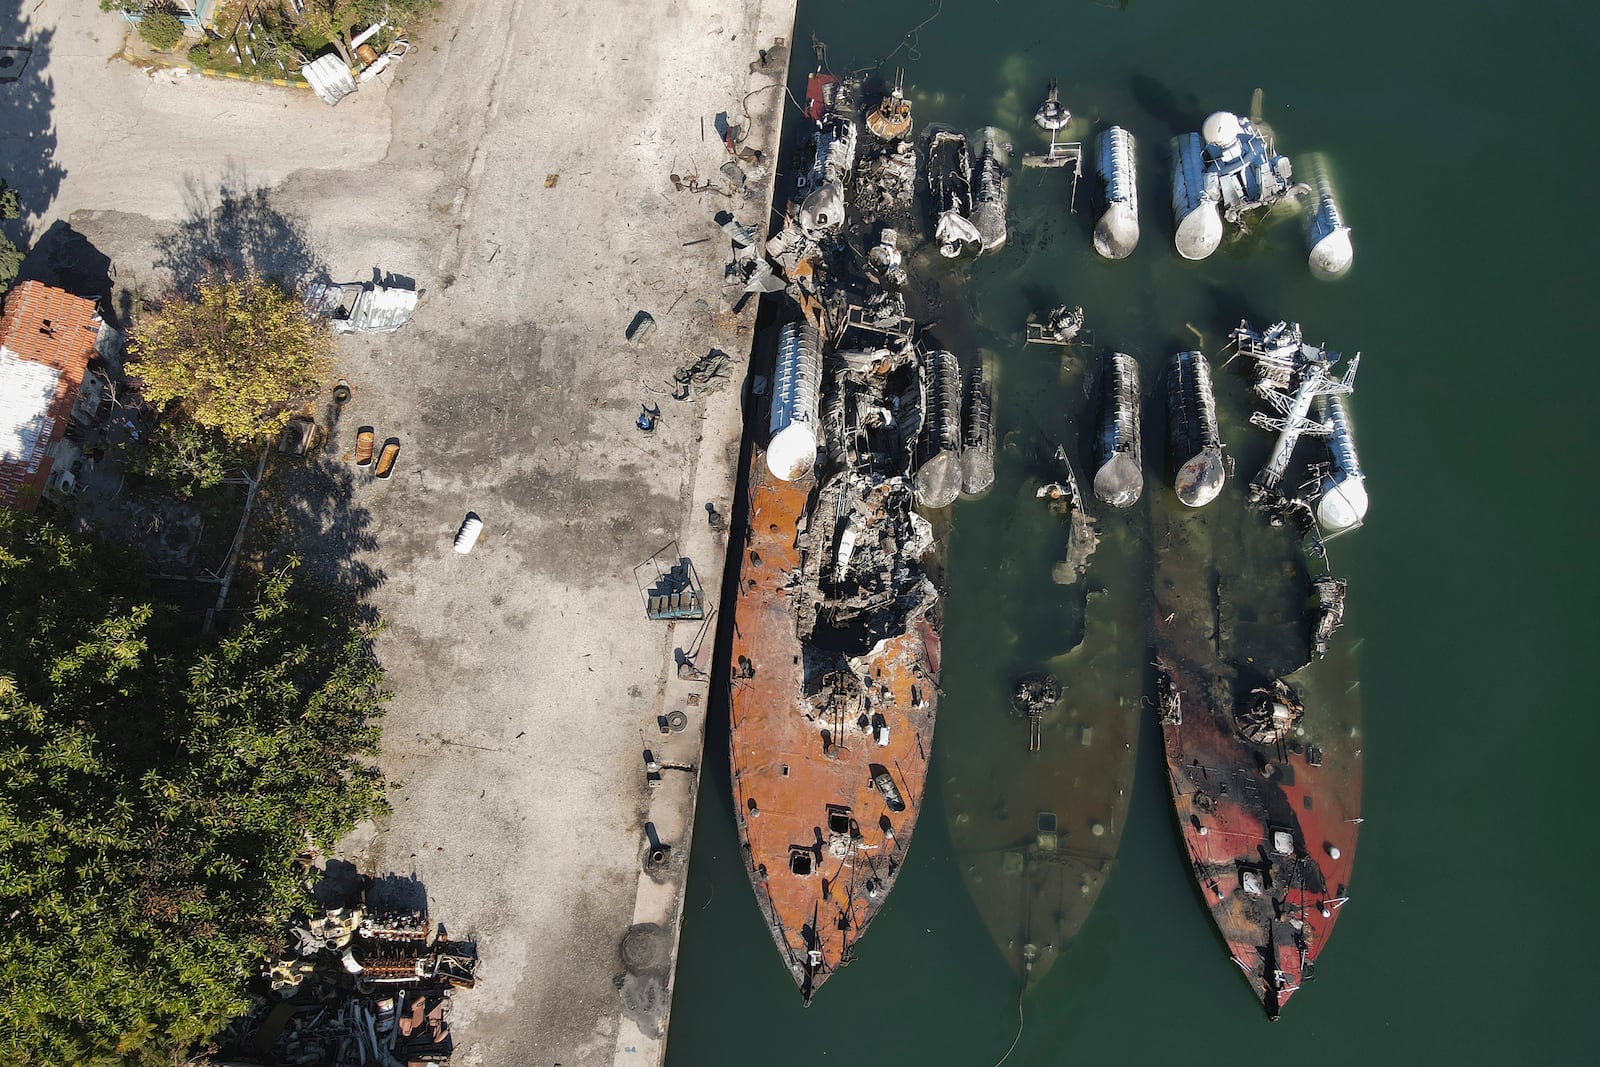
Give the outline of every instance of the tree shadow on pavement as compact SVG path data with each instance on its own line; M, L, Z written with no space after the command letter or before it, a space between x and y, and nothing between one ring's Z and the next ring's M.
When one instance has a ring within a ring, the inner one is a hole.
M156 266L168 274L177 290L186 292L207 275L219 270L250 268L296 291L310 280L327 280L327 265L312 242L305 219L279 206L270 190L254 185L242 171L236 170L223 177L215 190L205 187L191 175L186 178L186 215L176 230L158 239Z
M304 577L350 612L353 620L370 626L378 621L377 611L368 601L368 596L386 580L385 572L368 561L377 547L370 511L358 501L360 476L347 464L328 454L308 455L301 459L283 459L273 464L260 500L261 516L253 534L259 546L254 553L269 568L291 555L299 557Z
M102 314L111 316L114 325L126 326L115 321L112 294L113 266L109 257L101 251L83 234L64 221L56 220L36 241L19 269L18 280L35 280L76 295L95 300Z
M54 201L65 172L53 159L57 145L53 111L55 92L48 68L55 30L33 26L27 16L38 4L19 0L0 0L0 178L19 194L22 218L5 226L8 234L19 247L26 247L34 232L28 217L41 215Z

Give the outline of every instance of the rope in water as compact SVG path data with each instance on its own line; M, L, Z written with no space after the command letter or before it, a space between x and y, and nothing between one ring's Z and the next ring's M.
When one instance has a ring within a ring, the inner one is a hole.
M1019 1020L1018 1029L1011 1045L1003 1056L996 1063L993 1067L1001 1067L1006 1061L1015 1049L1020 1040L1024 1025L1023 1010L1023 997L1027 988L1025 987L1019 992L1018 1003L1018 1016Z

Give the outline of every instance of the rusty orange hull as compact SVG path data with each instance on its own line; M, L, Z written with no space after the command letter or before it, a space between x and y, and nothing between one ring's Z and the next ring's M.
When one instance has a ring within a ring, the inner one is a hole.
M1156 667L1181 706L1181 723L1163 717L1162 731L1168 775L1179 826L1198 887L1235 963L1272 1019L1311 975L1348 897L1361 818L1362 742L1354 660L1346 642L1335 642L1328 658L1307 665L1310 632L1302 556L1291 531L1267 528L1260 516L1245 511L1237 489L1233 487L1205 512L1182 515L1157 507ZM1259 687L1281 677L1304 705L1304 718L1276 743L1253 743L1239 729L1241 708Z
M881 640L854 659L800 640L797 629L803 559L797 532L808 522L807 505L818 489L814 478L785 483L768 472L763 449L755 448L751 465L748 538L744 549L731 655L731 757L733 797L745 862L762 913L783 959L806 1001L845 963L890 893L911 842L926 782L936 710L940 644L936 609L915 614L903 632ZM840 681L842 670L860 682L859 692Z

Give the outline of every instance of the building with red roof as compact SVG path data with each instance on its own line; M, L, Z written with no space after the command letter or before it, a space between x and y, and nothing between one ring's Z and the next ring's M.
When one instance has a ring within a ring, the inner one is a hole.
M73 484L68 466L79 449L65 438L76 407L83 423L93 413L80 410L89 362L95 356L104 325L94 302L32 280L17 284L5 298L0 324L0 505L31 512L48 491L69 492Z

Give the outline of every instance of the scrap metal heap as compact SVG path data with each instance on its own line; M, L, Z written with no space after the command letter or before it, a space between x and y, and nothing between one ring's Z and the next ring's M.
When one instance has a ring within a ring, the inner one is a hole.
M251 1009L229 1026L219 1041L218 1058L198 1060L199 1064L214 1063L333 1067L448 1063L454 1048L448 1024L451 990L475 986L477 961L475 944L451 940L431 924L425 911L372 911L363 906L328 909L290 927L285 951L268 956L261 971L262 992L252 997Z

